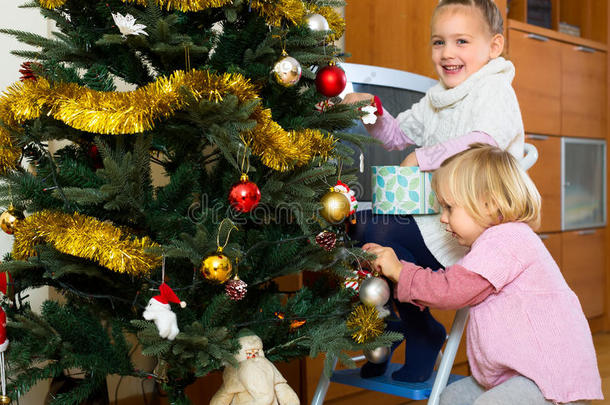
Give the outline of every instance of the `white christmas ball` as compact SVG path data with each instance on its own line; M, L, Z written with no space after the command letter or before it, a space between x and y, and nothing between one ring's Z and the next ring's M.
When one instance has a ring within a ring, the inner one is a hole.
M390 288L387 282L383 278L377 277L370 277L362 281L359 292L360 301L365 305L378 307L385 305L389 299L390 295Z
M383 363L389 359L391 352L390 347L386 346L382 346L374 349L367 349L363 350L363 354L368 361L375 364L379 364Z
M329 31L330 29L328 22L325 17L319 14L315 13L314 14L310 14L305 17L308 27L313 31Z

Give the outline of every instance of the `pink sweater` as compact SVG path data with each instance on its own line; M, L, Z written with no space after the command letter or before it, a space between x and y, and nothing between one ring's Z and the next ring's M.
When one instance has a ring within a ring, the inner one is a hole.
M558 403L586 400L603 399L597 362L589 327L577 297L566 283L558 267L540 239L527 224L520 223L508 223L488 228L473 244L469 253L455 265L438 274L404 261L397 288L397 298L401 301L424 303L434 307L457 309L465 302L470 302L470 318L467 329L467 353L473 377L486 388L494 387L516 375L522 375L533 380L541 390L546 399ZM490 292L476 277L469 285L448 284L446 275L456 270L458 274L465 269L482 277L494 286ZM446 305L446 298L456 291L461 298L452 305ZM464 291L471 291L469 300Z
M473 131L461 136L430 146L417 148L415 151L419 166L422 171L430 171L439 168L442 162L446 159L468 148L470 144L478 142L486 143L494 146L498 146L495 140L489 135L480 131ZM369 133L375 138L382 141L384 147L388 150L401 150L410 145L415 144L400 128L397 120L388 112L384 109L382 115L379 116L375 124L365 125Z

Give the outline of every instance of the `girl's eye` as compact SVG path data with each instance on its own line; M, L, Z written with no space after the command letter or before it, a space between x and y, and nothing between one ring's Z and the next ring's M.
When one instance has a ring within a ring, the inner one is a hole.
M457 42L457 44L461 45L469 43L466 40L462 39L458 39Z
M440 46L444 44L444 41L440 40L434 40L433 42L433 46Z

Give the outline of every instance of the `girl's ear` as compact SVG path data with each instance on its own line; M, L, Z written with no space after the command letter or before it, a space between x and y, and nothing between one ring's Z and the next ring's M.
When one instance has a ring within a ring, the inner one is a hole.
M504 44L505 40L503 35L499 34L495 34L492 38L490 46L490 59L493 59L500 56L502 53L504 49Z
M498 207L492 202L485 201L484 206L484 211L485 215L488 219L490 225L497 225L503 222L503 217Z

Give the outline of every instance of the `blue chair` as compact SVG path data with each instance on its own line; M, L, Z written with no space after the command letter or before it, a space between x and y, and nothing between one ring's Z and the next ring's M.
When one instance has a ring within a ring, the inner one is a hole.
M333 374L328 378L323 372L319 380L311 405L322 405L330 383L334 382L411 399L416 400L428 399L428 405L438 405L441 393L447 384L458 380L464 376L450 374L468 317L469 307L457 310L445 346L444 353L438 355L441 359L438 368L426 382L412 383L396 381L391 378L391 373L403 365L391 362L383 376L364 379L360 377L359 369L351 369L335 371L337 360L333 360ZM524 144L525 155L519 162L526 171L538 160L538 150L532 144ZM364 356L358 356L351 359L355 361L364 360Z

